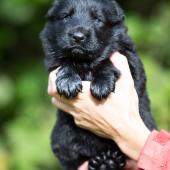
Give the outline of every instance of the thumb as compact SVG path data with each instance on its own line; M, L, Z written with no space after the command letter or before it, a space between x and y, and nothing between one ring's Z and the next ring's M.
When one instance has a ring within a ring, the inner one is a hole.
M134 83L131 73L128 62L126 57L118 52L115 52L111 57L110 59L114 66L121 72L121 76L119 80L118 79L118 83L122 85L127 87L128 83L130 85L134 84Z
M88 170L88 162L86 162L77 169L79 170Z

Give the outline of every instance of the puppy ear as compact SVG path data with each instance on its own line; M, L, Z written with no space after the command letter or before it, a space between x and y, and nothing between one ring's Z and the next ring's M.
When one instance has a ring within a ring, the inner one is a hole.
M58 4L60 0L54 0L53 5L58 5Z
M59 4L59 0L54 0L54 2L53 2L51 7L47 12L45 18L48 19L49 19L56 15L56 10L57 12L56 8L58 5Z
M125 17L124 12L115 0L110 0L112 4L112 6L111 4L109 11L107 8L107 16L110 22L114 24L116 23L123 22Z
M125 17L123 9L117 4L115 9L116 11L117 19L121 21L123 21Z
M125 17L124 12L117 2L115 1L113 1L114 7L115 7L113 13L114 11L115 16L113 16L113 22L115 19L115 22L119 22L124 20Z

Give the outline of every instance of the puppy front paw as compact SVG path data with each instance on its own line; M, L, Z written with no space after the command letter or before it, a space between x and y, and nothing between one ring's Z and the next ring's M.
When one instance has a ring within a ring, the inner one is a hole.
M75 75L76 76L65 76L57 78L56 83L57 91L59 94L60 95L66 97L68 99L76 97L78 94L78 93L82 91L82 83L80 77Z
M99 100L106 99L109 95L109 94L115 90L115 80L113 79L107 80L103 80L95 79L97 80L93 80L91 84L90 91L91 89L91 94L96 98Z

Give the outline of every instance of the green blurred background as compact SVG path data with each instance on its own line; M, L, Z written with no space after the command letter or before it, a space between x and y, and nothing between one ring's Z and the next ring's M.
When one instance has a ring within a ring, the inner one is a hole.
M0 3L0 170L61 170L50 149L50 135L55 119L55 109L51 104L46 92L48 75L43 64L43 54L41 44L39 38L39 33L45 22L44 16L52 1L44 0L1 0ZM129 32L136 44L139 53L144 63L148 78L148 90L152 105L152 111L159 127L170 130L170 67L170 5L169 0L145 0L141 1L129 0L128 1L120 0L120 3L123 7L127 15L126 20L129 27Z

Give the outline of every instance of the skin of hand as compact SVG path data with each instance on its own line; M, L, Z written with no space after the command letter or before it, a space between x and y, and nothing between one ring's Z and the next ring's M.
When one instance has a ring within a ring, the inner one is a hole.
M134 82L132 77L126 57L117 52L110 57L111 62L120 70L121 74L120 79L116 83L115 92L110 94L108 98L104 100L99 101L93 97L90 93L90 82L83 82L83 89L81 93L74 99L68 100L58 95L55 84L57 70L50 73L49 78L48 94L52 96L52 103L59 108L67 112L73 116L76 124L80 127L91 131L95 134L102 137L114 140L118 145L122 151L124 153L130 158L136 161L138 160L141 151L150 133L150 132L145 125L142 120L139 114L138 100L138 96L134 86Z

